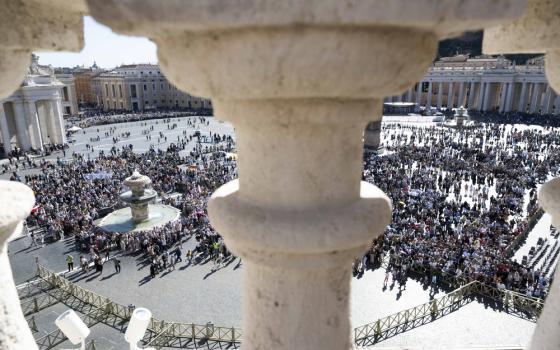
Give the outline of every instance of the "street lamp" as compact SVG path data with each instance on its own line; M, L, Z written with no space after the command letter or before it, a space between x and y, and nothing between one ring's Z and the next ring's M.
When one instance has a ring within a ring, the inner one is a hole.
M137 346L137 344L143 337L146 331L150 321L152 317L152 313L148 309L144 308L136 308L133 312L124 336L126 341L130 344L130 350L137 350L142 349ZM143 350L156 350L153 348L147 348Z
M55 324L70 341L74 345L81 344L80 350L85 350L85 340L90 333L90 330L87 326L74 311L70 309L59 315L55 321Z

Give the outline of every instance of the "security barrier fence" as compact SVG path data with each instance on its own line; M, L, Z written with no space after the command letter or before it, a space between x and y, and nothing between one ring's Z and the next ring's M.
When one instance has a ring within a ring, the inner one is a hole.
M359 345L371 345L395 335L431 322L452 312L472 301L475 296L487 297L499 304L508 312L520 312L528 319L535 321L542 310L544 304L541 299L529 297L513 291L495 288L477 281L469 281L439 272L443 282L459 287L446 295L417 306L401 311L354 329L354 341ZM18 290L25 315L30 315L58 302L61 302L82 313L84 322L90 327L100 322L113 326L123 333L135 307L116 303L107 298L85 289L38 264L37 275L40 278L25 285ZM219 327L210 323L202 325L191 323L169 322L152 318L143 341L144 345L159 348L183 348L195 342L206 341L231 344L237 346L242 340L242 330L234 327ZM36 340L40 349L51 349L67 339L58 329ZM424 274L430 272L421 266L412 265L410 271ZM33 315L27 320L34 332L37 332L37 326ZM95 343L89 345L95 349ZM45 295L38 297L41 292Z
M544 214L543 208L539 208L531 215L529 215L528 219L527 226L523 232L514 238L510 244L506 248L506 252L507 256L511 258L519 248L521 245L527 238L529 234Z
M526 296L519 293L503 289L499 289L489 286L478 281L472 281L441 297L409 309L404 310L380 319L374 322L354 328L354 340L356 344L365 346L374 344L395 335L433 321L445 315L458 309L471 301L473 296L480 296L489 298L502 305L506 311L521 312L531 320L536 321L545 303L540 299Z
M130 318L134 308L116 303L107 298L80 287L57 274L38 264L37 274L41 281L47 282L48 286L41 282L37 282L32 286L20 291L20 295L32 296L34 288L47 287L43 290L47 295L46 300L55 299L66 304L69 300L76 299L78 310L85 314L84 321L89 326L100 322L123 326ZM152 318L143 342L147 345L158 348L165 347L180 347L187 342L204 341L222 342L236 344L241 343L242 333L240 329L232 327L219 327L210 323L203 325L188 323L169 322ZM50 349L66 339L58 330L37 340L40 349ZM42 304L47 302L41 302L39 308L35 308L33 299L24 301L22 305L30 304L27 309L40 309ZM84 303L91 313L84 313Z

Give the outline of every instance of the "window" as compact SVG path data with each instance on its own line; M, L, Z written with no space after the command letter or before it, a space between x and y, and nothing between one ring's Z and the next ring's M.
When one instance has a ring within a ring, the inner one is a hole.
M132 84L131 86L130 84L131 98L137 98L137 96L136 85Z
M68 101L69 100L68 91L68 87L64 86L63 89L63 93L64 101Z
M147 91L147 84L143 84L143 90L146 91Z
M156 89L156 84L152 84L152 91L155 91Z
M108 84L105 84L106 96L109 96Z
M160 89L163 90L164 90L164 85L162 84L160 84Z
M112 84L112 95L114 99L116 97L116 93L115 86L116 85Z
M119 97L122 98L123 97L122 90L122 85L119 85Z

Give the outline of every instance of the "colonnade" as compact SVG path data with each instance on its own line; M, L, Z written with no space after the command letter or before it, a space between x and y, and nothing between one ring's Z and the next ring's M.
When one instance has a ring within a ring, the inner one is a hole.
M38 151L42 151L45 144L64 144L66 141L64 121L62 115L61 103L60 99L46 99L38 100L30 98L31 99L9 99L0 104L0 134L5 154L13 151L15 146L24 151L34 149Z
M409 89L403 94L386 98L384 102L412 102L427 108L456 108L463 106L469 109L481 111L522 112L537 114L560 114L560 95L551 88L544 76L538 81L505 81L481 80L477 81L469 80L460 81L431 79L427 77Z

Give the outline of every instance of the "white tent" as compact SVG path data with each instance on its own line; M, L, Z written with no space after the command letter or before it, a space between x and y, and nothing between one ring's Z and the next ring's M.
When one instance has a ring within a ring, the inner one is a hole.
M76 132L80 130L81 130L83 129L79 127L75 125L71 127L67 130L71 132Z

